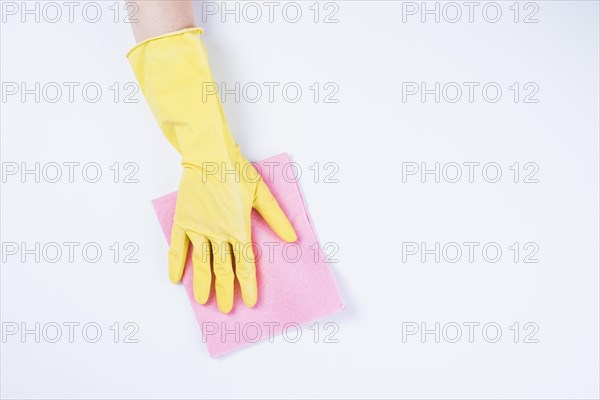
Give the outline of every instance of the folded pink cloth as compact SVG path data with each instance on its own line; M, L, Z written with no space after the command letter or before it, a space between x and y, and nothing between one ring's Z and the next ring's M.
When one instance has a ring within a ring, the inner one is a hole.
M289 337L293 337L298 326L324 317L343 308L343 300L314 233L290 164L289 157L285 153L254 164L293 225L298 237L297 243L287 244L277 236L256 211L252 210L252 240L255 245L258 289L258 301L254 308L247 308L242 302L239 287L236 280L234 307L228 315L218 311L213 287L207 305L200 305L195 302L192 285L193 270L189 253L182 280L211 357L215 357L250 344L266 339L273 340L273 335L290 330ZM152 201L154 208L166 238L170 240L177 193L172 193Z

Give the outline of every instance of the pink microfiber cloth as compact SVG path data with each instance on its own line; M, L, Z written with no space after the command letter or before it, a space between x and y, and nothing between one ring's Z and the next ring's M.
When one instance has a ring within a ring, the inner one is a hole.
M315 236L288 157L285 153L254 164L294 227L298 237L297 243L287 244L278 237L256 211L252 211L252 240L255 245L258 291L258 303L252 308L248 308L243 304L239 287L236 280L234 307L230 314L223 314L218 310L213 286L207 305L200 305L195 302L192 284L193 269L189 252L182 281L211 356L215 357L258 341L270 338L286 329L290 330L290 337L294 337L296 326L322 318L344 308L343 302L333 276L325 260L325 256ZM177 193L172 193L152 201L154 208L166 238L170 240Z

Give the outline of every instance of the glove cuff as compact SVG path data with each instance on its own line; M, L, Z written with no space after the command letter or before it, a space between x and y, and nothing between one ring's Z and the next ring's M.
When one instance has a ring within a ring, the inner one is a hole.
M194 27L192 28L188 28L172 32L146 39L138 43L129 50L126 55L127 58L130 58L131 55L146 44L154 41L173 36L181 35L188 33L201 35L204 32L202 28L198 27Z

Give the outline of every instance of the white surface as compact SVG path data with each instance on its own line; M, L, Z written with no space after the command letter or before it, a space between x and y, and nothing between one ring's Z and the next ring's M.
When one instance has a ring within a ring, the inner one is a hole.
M539 24L512 23L511 2L501 2L502 20L495 24L485 22L478 7L474 23L420 22L417 16L402 22L402 2L336 2L338 24L313 23L309 2L301 3L303 18L293 25L276 13L274 23L223 22L209 16L204 36L217 82L298 82L305 92L300 102L288 103L277 94L274 102L225 101L225 109L233 132L249 160L258 160L286 150L303 169L301 187L321 242L337 242L339 263L332 265L348 309L324 321L339 325L336 343L315 342L308 326L298 344L279 337L213 361L208 356L182 287L167 282L167 248L149 200L176 189L180 170L177 155L164 140L140 94L138 104L114 103L109 87L116 81L121 87L134 79L124 54L134 42L128 24L112 22L111 2L102 2L103 18L96 24L87 23L76 11L74 22L36 22L6 15L1 27L1 82L81 82L98 82L105 92L99 103L87 103L77 91L74 103L22 102L16 97L1 103L1 157L3 163L98 162L105 174L99 183L89 184L76 174L74 183L21 182L12 176L2 186L2 243L98 242L105 253L100 263L88 263L78 254L75 263L21 262L17 256L8 257L1 268L1 319L5 330L9 323L98 323L105 333L99 343L89 344L77 330L73 344L64 337L57 343L10 336L1 345L1 394L3 398L90 398L311 397L598 398L599 355L598 338L598 107L598 2L537 2ZM402 82L471 82L498 82L504 90L502 99L493 105L477 97L473 103L402 101ZM477 175L474 183L422 183L415 176L402 183L402 162L463 162L500 163L504 175L493 185ZM498 242L504 253L498 263L486 263L478 252L474 263L420 262L416 255L402 263L402 242L451 242ZM499 343L486 343L478 329L473 343L468 342L466 327L459 343L412 337L402 343L402 322L434 323L497 322L504 332ZM539 87L538 104L513 103L509 85L534 81ZM112 262L109 247L113 242L139 244L138 263ZM137 162L139 184L112 183L111 164ZM110 325L131 321L139 327L136 344L113 343ZM539 184L512 183L512 163L537 163ZM338 103L312 102L309 85L336 82ZM509 245L536 242L538 263L514 263ZM310 165L337 162L339 183L314 182ZM538 343L523 343L526 322L536 323ZM517 321L522 329L519 343L514 343L510 327Z

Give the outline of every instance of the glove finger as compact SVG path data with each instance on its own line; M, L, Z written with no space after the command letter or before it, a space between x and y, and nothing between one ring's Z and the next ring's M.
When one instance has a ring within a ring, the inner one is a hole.
M294 242L298 239L295 232L290 222L267 186L261 178L257 184L253 207L258 211L279 237L288 242Z
M212 276L210 265L211 259L211 248L209 240L203 235L189 232L189 234L193 247L192 259L193 267L193 291L196 302L200 304L205 304L208 300L211 286Z
M171 242L168 255L169 263L169 280L174 283L179 283L183 274L189 245L189 239L183 228L174 223L172 228L171 237Z
M255 261L253 249L250 242L245 245L240 242L233 244L235 263L235 273L241 289L242 296L245 306L252 307L257 303L257 287Z
M228 242L215 240L211 240L211 244L213 257L213 269L215 277L215 286L218 306L222 313L229 313L233 307L234 291L234 276L230 244Z

